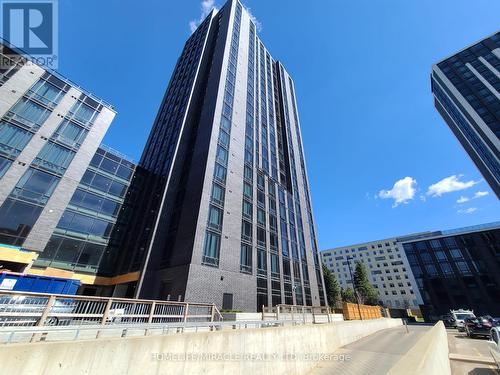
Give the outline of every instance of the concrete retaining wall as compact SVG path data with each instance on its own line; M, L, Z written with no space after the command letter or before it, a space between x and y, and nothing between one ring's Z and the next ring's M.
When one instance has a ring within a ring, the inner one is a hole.
M439 321L436 325L421 338L396 364L390 371L388 375L398 375L403 374L408 375L412 374L417 375L450 375L451 373L447 335L443 322Z
M304 374L318 363L318 355L329 355L340 347L380 330L402 325L401 319L378 319L367 321L352 321L271 328L220 331L216 332L190 333L118 339L102 339L89 341L40 343L6 345L0 349L0 362L3 374L70 374L74 375L87 374L186 374L200 375L219 374ZM211 355L211 360L200 359L202 355Z

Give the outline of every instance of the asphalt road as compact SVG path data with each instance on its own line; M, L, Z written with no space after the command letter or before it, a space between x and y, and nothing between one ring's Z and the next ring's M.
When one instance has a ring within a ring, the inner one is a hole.
M459 332L455 329L447 329L448 342L450 354L455 354L478 358L481 359L492 359L489 349L488 339L484 338L477 338L471 339L464 333ZM487 375L500 374L495 366L486 364L467 362L455 360L451 360L452 375Z
M373 375L386 374L391 367L414 345L423 334L429 330L432 326L418 325L410 325L408 334L403 326L385 330L375 333L343 347L334 353L344 360L336 360L320 362L317 367L312 370L308 375L325 375L333 374L337 375L346 374L368 374Z

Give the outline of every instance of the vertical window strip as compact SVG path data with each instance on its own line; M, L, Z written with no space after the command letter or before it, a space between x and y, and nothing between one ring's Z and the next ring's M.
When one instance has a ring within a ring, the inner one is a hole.
M239 42L242 7L238 1L236 8L229 51L229 58L226 79L222 113L220 122L218 139L224 138L227 149L229 151L233 107L234 99L234 93L236 78L236 70L238 58ZM221 238L220 233L222 229L223 221L222 216L220 219L219 233L214 233L214 228L208 229L210 226L210 216L207 221L207 228L202 261L203 264L218 267L219 263L220 247ZM228 157L224 159L218 159L215 164L214 171L214 177L224 189L227 176ZM224 202L220 204L222 214L224 207ZM225 137L223 133L224 131L230 137ZM220 147L220 140L217 147ZM218 240L208 240L218 238ZM220 178L223 174L224 178Z
M247 101L246 118L245 137L251 141L249 143L245 142L245 158L244 167L250 167L252 171L252 182L253 180L253 146L254 120L254 100L254 86L255 76L254 72L255 68L254 64L255 56L255 26L250 20L249 43L247 83ZM240 260L240 272L248 273L252 273L253 239L246 239L244 243L242 236ZM253 199L249 198L244 198L242 204L245 205L245 201L249 201L253 212ZM245 176L245 171L243 171L243 175ZM253 181L252 183L252 191L253 189ZM249 157L246 156L248 152Z

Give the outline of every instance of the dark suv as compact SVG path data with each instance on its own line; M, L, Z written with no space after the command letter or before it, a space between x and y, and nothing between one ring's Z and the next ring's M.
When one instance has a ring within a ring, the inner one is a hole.
M479 336L490 337L490 329L494 326L492 317L486 316L479 316L481 317L466 318L464 322L465 327L465 331L468 337L473 338Z

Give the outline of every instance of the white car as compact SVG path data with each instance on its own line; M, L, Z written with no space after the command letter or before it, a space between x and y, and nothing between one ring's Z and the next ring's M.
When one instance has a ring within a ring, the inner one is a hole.
M491 341L489 341L490 347L490 352L492 356L497 364L497 365L500 369L500 343L499 345L500 337L500 327L495 327L491 329Z
M459 332L464 332L465 330L465 326L464 322L466 318L474 318L475 316L473 312L474 311L468 310L458 309L460 310L451 310L450 313L453 318L455 322L455 325Z

